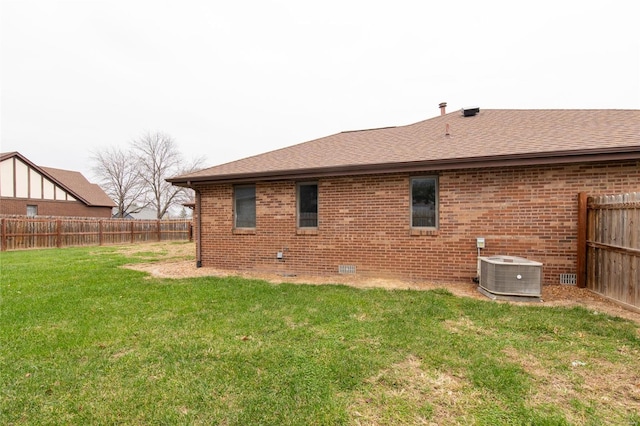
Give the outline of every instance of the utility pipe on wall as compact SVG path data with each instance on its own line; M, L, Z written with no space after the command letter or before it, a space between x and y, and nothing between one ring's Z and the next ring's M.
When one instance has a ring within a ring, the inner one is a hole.
M199 268L202 266L201 251L201 223L202 225L201 216L201 192L197 188L193 187L189 180L186 185L195 192L195 200L194 213L196 216L196 233L195 237L196 241L196 267Z

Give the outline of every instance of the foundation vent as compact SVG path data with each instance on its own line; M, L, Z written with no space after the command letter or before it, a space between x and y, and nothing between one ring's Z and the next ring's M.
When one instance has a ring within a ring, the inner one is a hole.
M577 283L577 278L576 274L560 274L560 284L567 285L576 285Z
M355 274L356 272L356 266L354 265L339 265L338 268L338 273L341 274Z

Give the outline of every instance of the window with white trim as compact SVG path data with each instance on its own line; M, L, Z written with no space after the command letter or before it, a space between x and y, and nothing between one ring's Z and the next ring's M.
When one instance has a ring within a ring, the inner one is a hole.
M318 225L318 186L317 182L309 182L307 183L299 183L297 187L297 216L298 222L297 224L299 228L316 228Z
M410 180L411 192L411 226L415 228L436 228L438 223L438 202L437 177L415 177Z
M256 194L255 185L234 186L234 215L235 219L234 224L235 228L256 228Z
M37 216L38 212L38 206L36 205L27 205L26 208L26 213L27 217L33 217Z

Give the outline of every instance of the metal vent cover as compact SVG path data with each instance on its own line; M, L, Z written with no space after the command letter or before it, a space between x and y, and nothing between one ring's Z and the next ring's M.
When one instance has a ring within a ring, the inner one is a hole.
M462 115L465 117L475 116L475 115L479 113L480 109L480 108L476 106L472 106L470 107L463 107L461 110Z
M577 283L577 275L575 274L560 274L560 284L567 285L576 285Z
M356 272L356 266L354 265L339 265L338 268L338 273L341 274L355 274Z
M489 257L480 257L481 262L480 287L491 293L498 295L513 296L520 296L541 297L542 290L541 283L541 263L518 257L510 256L493 256Z

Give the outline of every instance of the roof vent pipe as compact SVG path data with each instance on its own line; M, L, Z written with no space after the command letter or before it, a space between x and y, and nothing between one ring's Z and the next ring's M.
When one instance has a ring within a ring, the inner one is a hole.
M445 115L446 113L446 109L447 103L445 102L443 102L439 104L439 107L441 112L441 116Z

